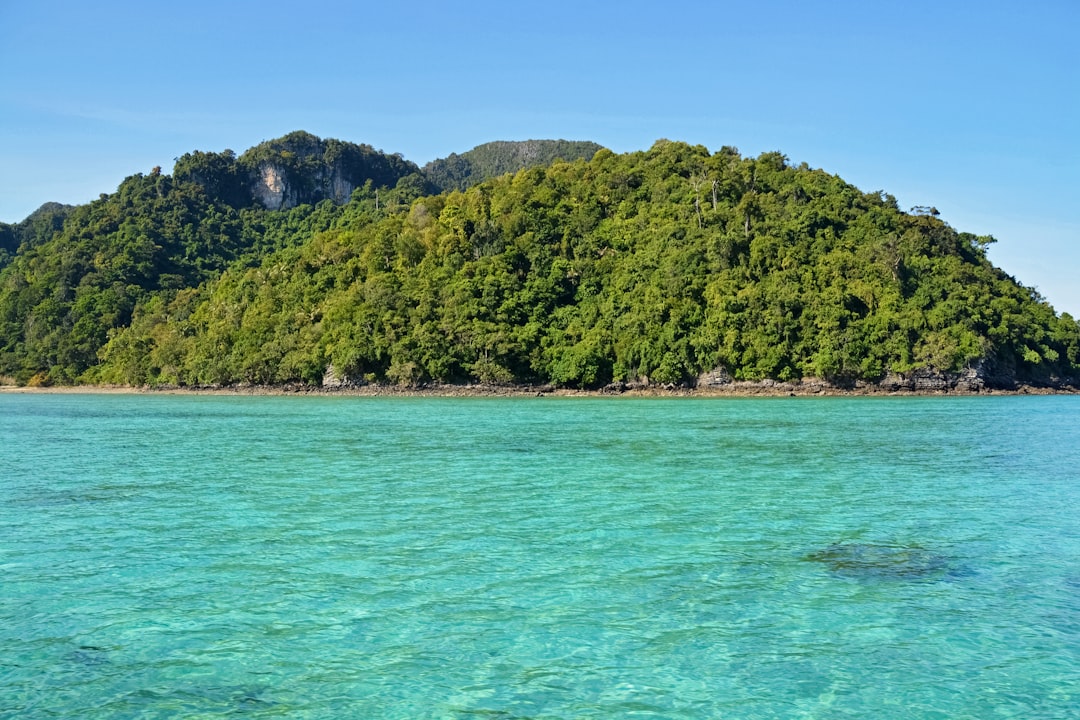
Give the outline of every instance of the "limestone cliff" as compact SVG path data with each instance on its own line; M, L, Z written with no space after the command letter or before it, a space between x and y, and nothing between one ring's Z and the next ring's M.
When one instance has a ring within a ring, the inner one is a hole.
M286 177L286 168L268 161L260 164L254 176L251 188L252 193L255 198L263 207L274 210L295 207L298 203L297 193L290 187Z
M260 144L242 155L238 163L247 170L250 193L257 202L267 209L288 209L304 203L313 204L328 199L340 204L348 201L353 191L369 181L376 187L393 187L403 177L419 172L419 168L399 155L382 153L367 145L361 145L335 140L324 140L305 132L294 132L282 138Z

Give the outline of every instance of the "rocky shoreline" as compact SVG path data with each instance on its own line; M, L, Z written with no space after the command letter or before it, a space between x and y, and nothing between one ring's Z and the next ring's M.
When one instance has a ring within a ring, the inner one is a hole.
M856 382L844 385L815 378L806 378L798 381L723 381L689 386L618 382L596 389L587 390L541 385L452 384L434 383L411 386L372 384L317 387L299 384L274 385L186 386L163 386L151 387L104 385L51 386L39 387L0 385L0 393L61 393L277 396L405 397L778 397L937 396L1036 395L1080 395L1080 387L1071 384L1033 385L1018 383L1009 388L959 382L954 379L888 378L879 383Z

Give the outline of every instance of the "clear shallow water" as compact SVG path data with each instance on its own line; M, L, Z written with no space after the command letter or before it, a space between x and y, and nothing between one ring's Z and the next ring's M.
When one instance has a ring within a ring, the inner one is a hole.
M427 399L0 395L0 718L71 717L148 718L241 716L255 718L1074 718L1080 715L1080 397L744 399Z

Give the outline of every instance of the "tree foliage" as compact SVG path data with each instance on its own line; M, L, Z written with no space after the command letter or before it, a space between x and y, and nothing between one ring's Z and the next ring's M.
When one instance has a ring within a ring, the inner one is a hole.
M21 247L0 275L0 372L25 382L40 373L53 382L114 382L134 384L320 383L328 373L338 378L411 384L432 381L529 382L593 388L613 381L692 382L701 373L721 367L737 379L822 377L836 381L879 380L891 372L994 367L997 374L1035 382L1078 377L1080 326L986 260L987 238L956 231L932 213L905 213L883 192L866 193L821 170L792 165L778 152L745 159L732 147L711 153L704 147L660 140L648 151L619 155L601 149L590 159L539 165L435 196L418 173L367 178L342 206L326 200L281 211L232 204L192 167L220 167L227 186L229 162L192 154L173 174L129 177L115 194L73 210L50 240Z

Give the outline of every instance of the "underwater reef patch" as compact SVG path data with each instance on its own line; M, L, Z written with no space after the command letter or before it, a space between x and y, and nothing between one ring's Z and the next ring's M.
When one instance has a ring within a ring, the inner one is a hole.
M833 544L805 556L806 560L822 564L835 575L856 579L877 580L933 580L965 574L949 556L919 546L885 543L871 543L851 542Z

